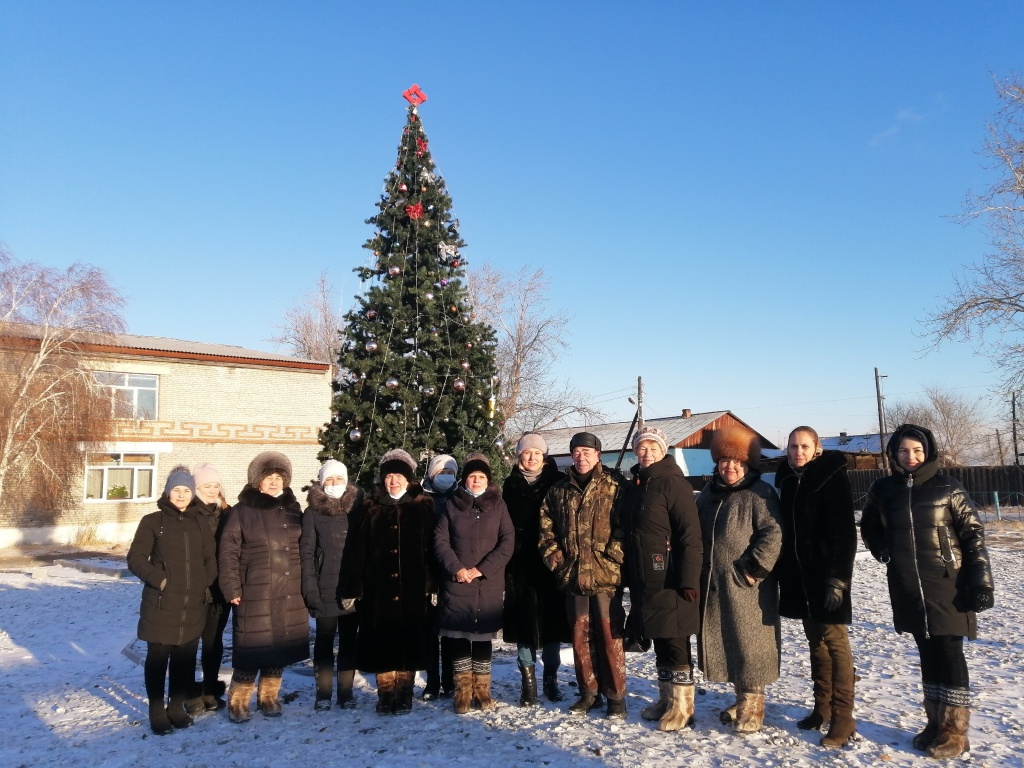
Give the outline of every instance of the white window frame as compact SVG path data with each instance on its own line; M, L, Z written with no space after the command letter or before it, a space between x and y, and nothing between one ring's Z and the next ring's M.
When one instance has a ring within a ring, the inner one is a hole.
M137 420L157 420L159 408L159 375L146 373L136 373L119 371L95 370L93 376L98 386L109 392L115 405L115 418L121 418ZM139 398L142 391L153 391L153 413L140 413ZM116 412L116 406L120 403L126 403L125 395L120 393L125 393L130 397L131 405L131 414L120 414ZM144 386L139 383L131 384L132 377L152 379L153 387ZM116 383L109 380L119 378L120 382Z
M87 503L131 502L152 501L159 497L158 488L158 451L114 450L91 450L86 453L83 495ZM130 469L132 496L108 498L110 489L122 484L111 485L110 478L111 470L122 472ZM139 487L139 477L142 472L150 472L150 495L136 495ZM94 475L100 472L100 497L89 497L90 474ZM90 464L89 460L90 454L96 455L101 454L116 458L113 463ZM149 456L152 460L150 464L136 463L124 463L124 455Z

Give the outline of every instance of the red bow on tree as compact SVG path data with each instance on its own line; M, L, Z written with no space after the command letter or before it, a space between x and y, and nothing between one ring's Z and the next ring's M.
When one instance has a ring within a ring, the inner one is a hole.
M426 151L428 146L426 141L420 137L417 137L416 140L417 145L416 156L423 156Z
M411 220L416 220L422 218L423 214L423 205L420 203L410 205L406 206L404 210Z

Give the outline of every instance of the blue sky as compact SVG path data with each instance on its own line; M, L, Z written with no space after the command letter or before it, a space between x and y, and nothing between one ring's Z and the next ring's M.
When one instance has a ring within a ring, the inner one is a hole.
M435 160L453 197L471 268L485 261L512 272L524 264L546 268L553 304L570 311L572 353L559 362L561 372L595 395L612 417L631 417L625 394L644 375L649 416L728 408L773 440L804 421L826 434L869 430L875 422L873 367L881 368L889 397L913 397L926 385L941 383L998 408L990 365L959 344L923 356L919 322L949 288L953 276L987 250L984 231L952 222L968 189L982 189L993 179L977 152L997 103L990 76L1020 69L1024 4L1019 2L839 3L778 2L495 3L0 2L0 240L16 257L59 266L82 260L106 268L127 294L130 332L270 349L274 326L326 268L339 286L345 309L360 286L351 268L365 262L368 218L395 156L405 112L401 91L418 82L430 97L421 110Z

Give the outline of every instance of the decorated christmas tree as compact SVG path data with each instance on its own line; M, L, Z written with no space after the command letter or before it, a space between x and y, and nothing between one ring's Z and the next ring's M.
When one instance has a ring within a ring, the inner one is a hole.
M348 465L351 476L367 487L375 481L378 460L389 448L403 448L420 462L421 472L430 455L451 453L461 464L467 452L478 451L488 455L497 475L501 474L500 414L495 412L496 390L493 328L476 321L464 283L466 264L458 220L452 217L452 199L436 170L418 111L426 96L415 84L402 95L410 102L395 167L387 176L376 214L368 220L375 232L363 246L373 254L365 266L355 268L365 286L353 309L346 314L339 363L340 374L333 388L332 419L322 436L322 458L334 457Z

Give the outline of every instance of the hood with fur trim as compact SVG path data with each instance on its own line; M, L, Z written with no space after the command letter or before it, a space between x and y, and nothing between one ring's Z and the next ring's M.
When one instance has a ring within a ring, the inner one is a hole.
M350 482L340 499L328 496L319 483L315 483L309 487L307 494L307 508L324 515L335 516L348 513L355 507L361 496L361 492L358 487Z

